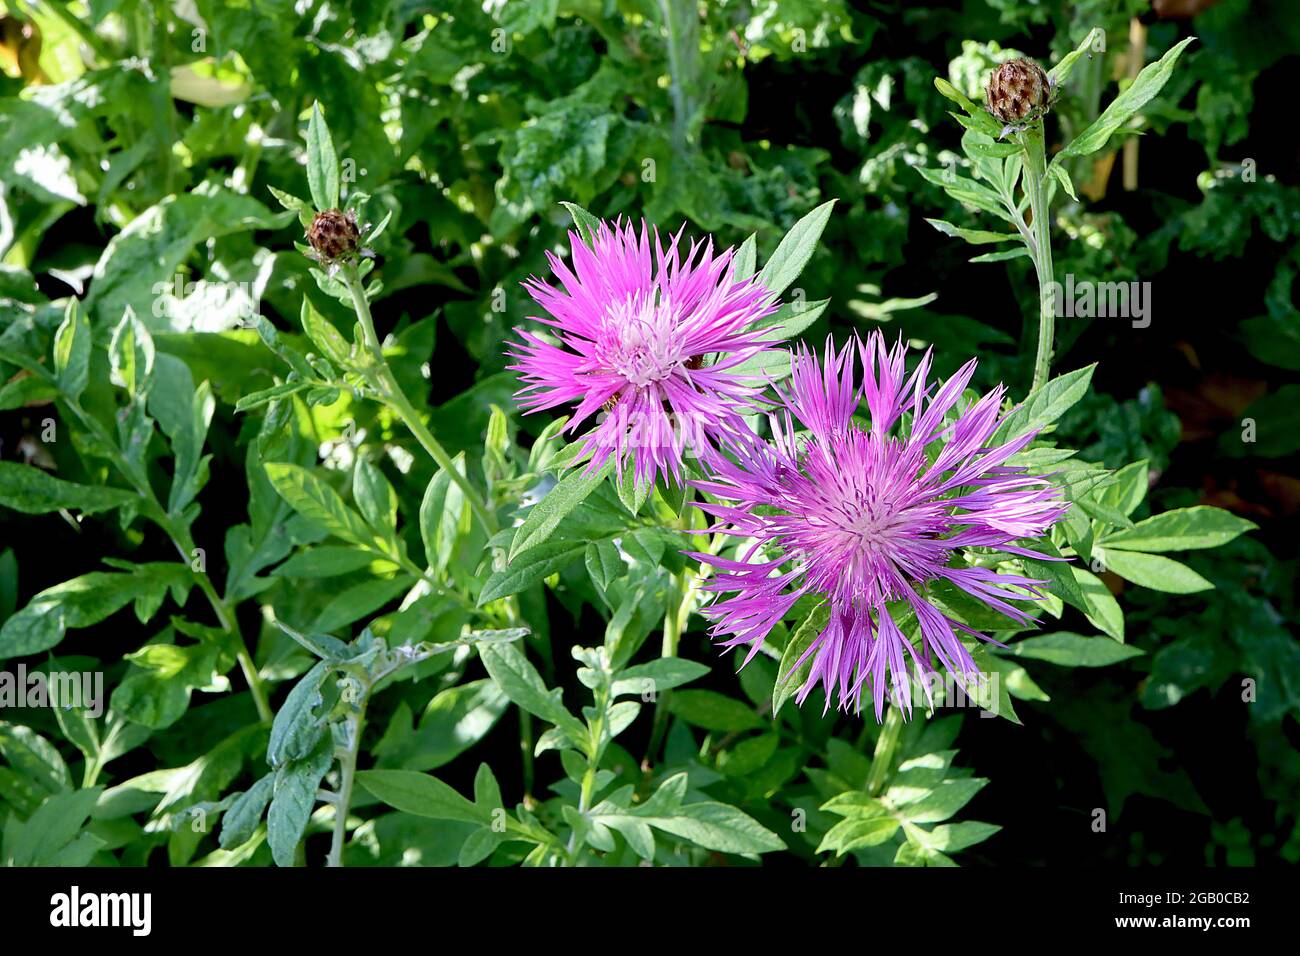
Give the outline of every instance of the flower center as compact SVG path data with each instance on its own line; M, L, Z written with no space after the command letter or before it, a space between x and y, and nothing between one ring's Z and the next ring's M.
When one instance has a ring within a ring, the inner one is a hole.
M600 363L636 388L644 388L668 379L680 368L699 368L703 360L683 354L676 313L670 303L630 299L608 311L598 342Z

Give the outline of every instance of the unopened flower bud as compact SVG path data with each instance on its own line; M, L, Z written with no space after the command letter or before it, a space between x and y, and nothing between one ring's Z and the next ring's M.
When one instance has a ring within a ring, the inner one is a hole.
M353 212L344 213L338 209L329 209L317 213L306 233L307 241L322 262L328 263L352 258L358 251L360 232Z
M1047 73L1036 63L1026 58L1017 58L1002 64L991 75L986 92L986 101L989 112L1002 123L1013 124L1031 120L1045 111L1052 104L1052 86Z

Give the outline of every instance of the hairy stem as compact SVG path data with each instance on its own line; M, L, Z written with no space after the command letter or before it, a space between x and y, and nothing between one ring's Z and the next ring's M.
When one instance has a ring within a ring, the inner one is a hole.
M1035 241L1032 250L1039 289L1039 335L1031 391L1037 389L1047 381L1050 371L1054 341L1055 303L1052 287L1054 276L1050 234L1050 211L1047 198L1047 173L1043 127L1040 121L1025 132L1024 188L1029 198L1032 219L1030 226Z
M424 449L463 491L477 519L490 537L498 530L497 523L478 490L454 465L451 457L430 431L400 388L388 365L377 337L368 302L355 265L348 263L339 270L352 298L356 315L363 331L364 345L376 364L371 371L372 385L383 397L386 403L401 419Z
M327 867L341 867L343 848L346 840L347 818L354 785L356 766L359 752L365 713L369 695L369 687L363 690L358 705L357 713L348 719L346 725L348 737L347 745L340 757L340 784L333 801L335 817L331 845L327 859Z
M698 64L696 57L699 48L698 33L698 14L693 0L658 0L664 27L668 35L666 43L670 78L670 93L674 110L673 143L678 152L685 150L691 138L691 124L695 106Z

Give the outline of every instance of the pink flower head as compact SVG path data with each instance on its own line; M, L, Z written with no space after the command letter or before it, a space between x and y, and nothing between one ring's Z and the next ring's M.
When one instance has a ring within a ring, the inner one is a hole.
M762 338L772 330L755 328L758 321L776 311L776 298L755 279L735 279L731 249L715 256L711 241L693 243L684 258L679 251L680 232L664 247L643 221L639 235L631 223L600 224L590 247L577 232L570 232L572 268L548 252L548 261L563 291L532 277L523 286L549 315L536 319L554 330L548 338L523 329L509 353L524 385L516 397L527 413L577 402L567 433L595 415L598 423L582 442L593 469L615 454L620 476L629 453L634 455L637 482L670 474L681 482L683 456L688 452L711 461L720 445L731 445L748 433L742 415L753 410L765 383L754 374L744 375L737 368L774 344Z
M1068 510L1057 489L1044 479L1003 463L1033 440L1032 431L989 445L1002 420L998 410L1006 392L999 386L951 417L977 365L973 358L936 391L928 382L930 352L906 375L902 342L888 351L879 332L836 351L828 340L824 361L802 348L792 359L793 375L782 395L785 408L773 416L774 444L752 441L730 460L714 463L714 477L695 486L726 503L698 505L719 520L714 530L753 541L733 560L707 554L693 555L717 571L703 586L726 597L703 609L727 648L749 643L751 659L772 627L805 595L820 596L829 606L829 621L795 667L812 657L811 673L796 697L800 705L819 682L843 710L860 711L863 688L869 686L878 720L882 719L888 675L893 702L911 714L909 670L915 673L929 699L936 660L969 688L979 671L959 633L989 639L932 604L930 589L944 581L1021 624L1034 619L1009 601L1040 598L1039 581L954 560L958 549L975 545L1041 558L1013 542L1042 535ZM915 648L890 614L903 615L914 612L921 640ZM869 426L852 421L861 400L867 404ZM860 357L864 375L858 385L854 357ZM807 432L796 437L796 422Z

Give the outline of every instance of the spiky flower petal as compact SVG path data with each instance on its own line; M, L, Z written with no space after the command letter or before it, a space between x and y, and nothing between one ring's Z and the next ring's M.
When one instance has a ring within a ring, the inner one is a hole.
M887 695L909 714L911 675L928 694L940 665L970 688L979 671L961 635L986 638L933 603L934 590L953 587L1022 624L1033 618L1012 601L1041 598L1040 581L958 561L960 549L976 546L1041 557L1014 542L1043 535L1067 510L1057 487L1005 462L1033 439L1032 431L992 444L1005 391L1000 385L962 410L957 405L977 365L973 358L939 388L929 384L930 352L907 375L904 345L888 350L879 332L838 351L828 341L823 362L803 348L792 358L793 372L778 415L773 416L774 443L752 442L730 459L714 464L715 478L695 485L724 503L699 504L719 521L714 530L748 541L735 559L696 554L716 571L702 586L722 596L704 610L727 647L749 644L751 658L773 626L807 594L828 604L829 621L795 666L812 657L811 672L796 698L800 704L819 683L843 710L860 711L863 691L869 688L879 721ZM920 641L913 647L894 617L915 616ZM871 419L865 428L852 419L863 401ZM859 384L855 366L859 358L864 370Z
M755 279L736 279L731 249L715 255L711 241L693 242L685 256L679 252L680 232L665 245L643 222L639 234L631 223L600 223L591 245L571 231L572 267L548 252L548 260L561 290L532 277L523 285L548 315L536 319L553 330L548 337L523 329L509 353L524 385L516 397L527 412L577 403L566 431L573 432L594 415L598 425L583 439L583 451L595 468L615 454L620 474L629 457L634 457L637 481L652 481L661 474L683 480L682 459L689 454L711 461L719 447L731 445L749 433L742 417L756 408L764 382L738 368L773 345L756 323L776 310L775 297Z

